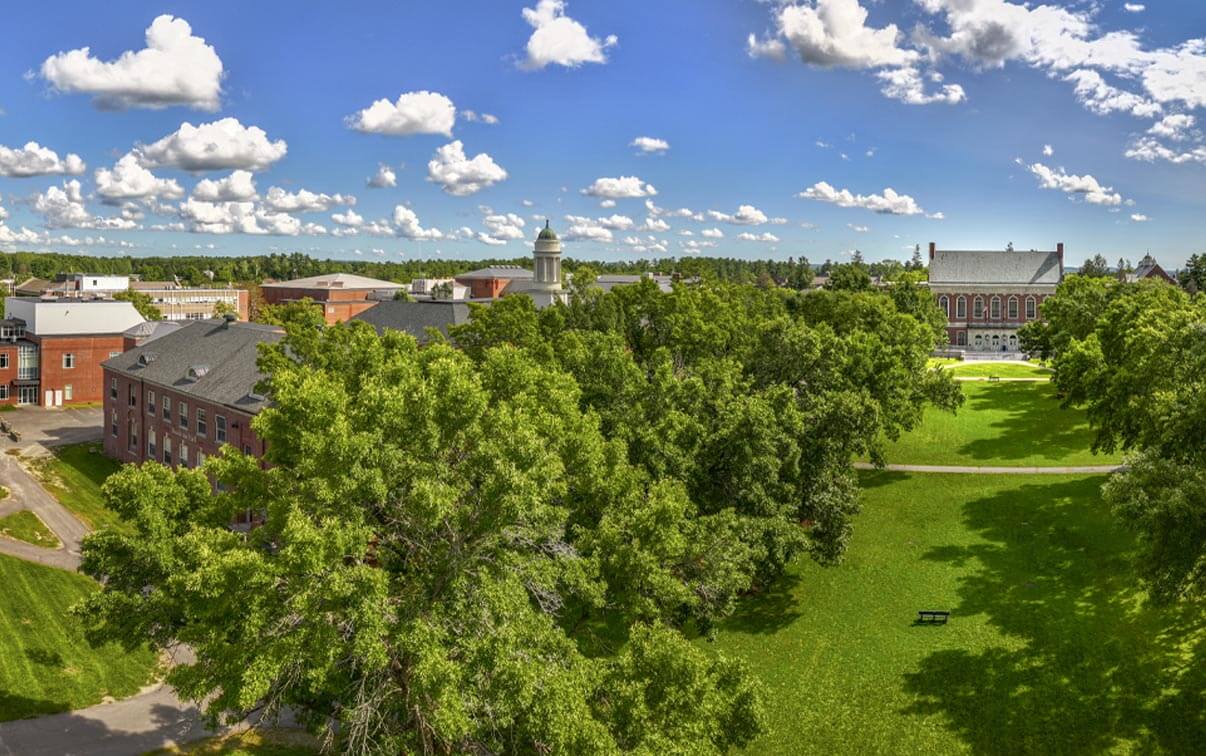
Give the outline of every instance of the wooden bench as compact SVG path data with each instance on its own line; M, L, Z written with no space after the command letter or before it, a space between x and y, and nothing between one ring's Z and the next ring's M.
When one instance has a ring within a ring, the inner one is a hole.
M999 382L1000 380L1000 376L994 375L990 375L987 380L990 382Z
M940 610L918 610L918 623L931 623L946 624L950 615L950 611Z

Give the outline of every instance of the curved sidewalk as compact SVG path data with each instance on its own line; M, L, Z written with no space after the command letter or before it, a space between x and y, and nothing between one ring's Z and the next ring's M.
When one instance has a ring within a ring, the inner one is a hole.
M855 462L855 469L870 470L883 470L904 472L967 474L1102 474L1114 472L1124 468L1124 465L1074 466L981 466L888 464L881 468L867 462Z
M36 514L59 539L63 546L56 549L44 548L0 536L0 553L45 565L73 571L79 568L81 541L90 529L57 501L18 461L8 454L0 454L0 485L10 489L12 504L5 507L6 512L26 509Z

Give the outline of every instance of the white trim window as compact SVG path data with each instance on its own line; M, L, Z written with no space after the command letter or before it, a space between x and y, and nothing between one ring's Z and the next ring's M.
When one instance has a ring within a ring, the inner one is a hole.
M1037 316L1037 303L1035 297L1032 295L1027 297L1025 304L1025 315L1027 320L1034 320Z
M938 306L949 321L950 318L950 303L949 298L945 295L941 295L938 300Z
M1001 298L994 295L990 301L990 319L995 320L999 320L1001 317Z
M74 353L63 353L62 358L62 365L63 369L74 369L76 360Z
M1017 296L1010 296L1007 302L1007 316L1009 320L1016 321L1019 316L1019 304Z
M984 301L982 296L978 295L973 299L973 318L979 320L984 318L985 311L984 310Z
M959 296L956 300L955 310L956 312L956 319L961 321L966 320L967 314L967 301L965 296Z

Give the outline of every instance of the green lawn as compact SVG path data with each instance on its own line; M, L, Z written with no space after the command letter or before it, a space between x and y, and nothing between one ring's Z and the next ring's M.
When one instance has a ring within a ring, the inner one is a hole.
M1154 608L1144 605L1128 560L1135 543L1099 501L1100 476L933 475L884 472L864 475L864 504L845 563L830 569L803 562L767 594L745 600L708 647L744 659L767 685L771 732L749 749L751 753L1019 753L1199 752L1206 741L1206 621L1199 607ZM923 608L949 609L953 613L947 626L915 626L916 611Z
M928 408L921 426L886 446L888 463L1012 466L1104 465L1121 462L1121 455L1093 455L1090 450L1093 434L1082 411L1061 409L1051 384L1033 383L990 383L972 382L961 384L966 400L956 414Z
M84 576L0 555L0 721L23 718L98 704L106 694L119 698L131 695L153 678L157 656L149 649L128 653L111 644L95 650L85 640L81 629L67 613L68 607L95 588L95 583Z
M22 510L0 518L0 535L30 543L34 545L54 549L60 546L61 542L36 514L27 510Z
M121 526L121 521L118 515L105 507L100 488L107 477L120 468L120 464L102 454L100 443L84 443L59 447L53 450L53 456L35 463L36 469L46 489L67 508L93 529L114 525Z
M211 738L181 747L162 749L151 752L145 756L167 756L175 754L188 754L192 756L314 756L318 752L316 739L303 731L291 730L269 730L264 732L251 731L224 737Z
M986 377L995 376L1005 378L1022 378L1049 379L1053 373L1049 369L1028 363L979 363L971 362L957 365L950 368L951 374L957 377Z

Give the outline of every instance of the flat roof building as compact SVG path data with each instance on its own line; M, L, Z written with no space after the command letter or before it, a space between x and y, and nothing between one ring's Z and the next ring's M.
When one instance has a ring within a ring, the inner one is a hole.
M329 324L345 321L372 307L381 299L390 299L398 290L406 288L401 284L348 273L332 273L281 282L265 283L261 287L266 303L275 305L309 299L322 309L325 321Z

